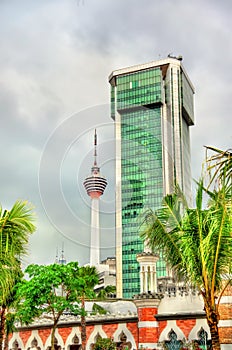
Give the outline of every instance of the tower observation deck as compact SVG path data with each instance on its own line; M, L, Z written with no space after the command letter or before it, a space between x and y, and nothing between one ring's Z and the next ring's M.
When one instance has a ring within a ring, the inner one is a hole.
M86 178L83 183L88 195L91 197L91 235L90 258L90 265L95 266L99 265L100 261L100 237L99 214L99 199L101 195L103 195L105 189L107 185L107 181L100 173L100 168L97 164L97 134L95 128L94 141L94 163L91 169L91 175Z

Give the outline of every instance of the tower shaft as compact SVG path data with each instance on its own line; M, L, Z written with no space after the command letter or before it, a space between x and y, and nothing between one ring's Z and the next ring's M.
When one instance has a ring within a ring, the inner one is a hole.
M92 198L91 201L91 236L90 257L90 265L93 266L99 265L100 261L100 235L99 214L99 198Z

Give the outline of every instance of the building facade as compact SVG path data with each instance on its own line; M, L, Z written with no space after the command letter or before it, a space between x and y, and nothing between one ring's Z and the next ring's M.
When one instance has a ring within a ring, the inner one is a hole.
M192 293L185 293L177 290L170 292L166 292L162 299L159 294L141 294L135 297L134 301L119 301L115 300L102 302L97 302L108 311L106 315L96 315L91 312L93 302L86 302L87 314L87 343L86 350L93 350L98 337L105 338L112 338L117 345L117 350L135 350L140 349L153 350L160 349L177 350L190 348L190 344L194 343L198 349L207 350L211 350L211 339L210 332L203 309L203 302L199 295ZM51 321L49 321L49 314L44 317L37 320L29 326L18 326L9 339L9 350L49 350L51 347ZM55 333L56 342L55 350L81 350L81 328L80 317L69 315L64 315L61 319ZM232 290L229 286L221 299L220 312L219 330L221 350L230 350L232 347Z
M193 102L194 88L181 62L181 58L168 57L167 59L152 62L118 70L111 73L109 80L111 87L111 116L115 122L116 156L116 251L117 273L117 296L129 298L140 291L139 264L136 259L137 254L143 252L144 248L138 232L140 214L147 208L156 209L160 207L163 196L173 191L174 184L178 183L190 203L191 201L191 180L189 127L194 124L194 113ZM166 275L166 267L162 257L157 262L157 277L162 277Z

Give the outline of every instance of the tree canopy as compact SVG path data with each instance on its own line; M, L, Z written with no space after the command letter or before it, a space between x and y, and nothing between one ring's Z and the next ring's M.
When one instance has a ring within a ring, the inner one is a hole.
M206 317L210 328L213 346L214 349L220 349L218 328L219 316L219 307L220 299L227 285L231 283L232 261L232 213L231 190L230 184L227 180L228 172L220 173L220 183L214 191L210 191L202 179L197 183L197 188L195 208L188 207L186 201L178 186L174 193L166 196L163 200L162 207L156 211L149 210L144 213L141 229L141 235L148 243L153 250L162 250L168 264L179 277L183 278L197 288L201 294L204 302ZM205 208L203 198L205 194L208 196L208 203Z
M21 269L21 260L27 252L29 237L35 230L34 221L34 214L31 205L25 201L16 201L11 209L12 210L4 210L0 206L0 349L2 348L3 340L4 338L6 344L8 335L11 327L13 316L10 309L14 306L16 297L15 288L16 284L20 281L23 275Z
M18 275L21 270L21 260L25 254L27 254L29 235L35 231L34 220L34 216L31 205L25 201L16 201L11 210L3 210L0 205L0 281L1 293L0 298L4 299L14 284L14 278L15 274Z
M71 262L65 265L54 264L48 265L37 265L33 264L28 266L25 271L29 276L29 280L25 280L18 289L18 294L20 297L20 302L18 308L18 317L22 323L29 324L36 318L42 316L52 320L53 324L51 336L51 348L54 350L55 331L61 316L65 313L70 313L76 315L86 315L82 305L82 298L91 298L94 296L93 287L98 281L98 277L95 268L87 267L79 267L78 262Z

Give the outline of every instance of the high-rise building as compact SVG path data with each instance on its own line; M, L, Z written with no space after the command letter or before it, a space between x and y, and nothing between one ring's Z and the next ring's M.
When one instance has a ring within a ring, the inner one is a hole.
M102 196L107 185L107 181L100 173L100 169L97 164L97 134L95 128L94 141L94 163L91 169L91 175L86 178L84 182L84 186L88 194L91 198L91 231L90 254L90 266L99 266L100 262L100 236L99 213L99 201L101 194Z
M182 57L169 57L165 59L121 69L112 72L109 78L111 86L111 116L115 121L116 155L116 253L117 275L117 297L131 297L140 291L139 265L136 259L137 254L143 252L143 244L139 236L139 215L147 208L156 209L160 207L163 196L172 192L174 184L178 183L190 203L191 199L191 179L189 126L194 125L194 115L193 100L194 88L182 64ZM166 276L166 268L165 263L161 257L157 263L157 277Z

